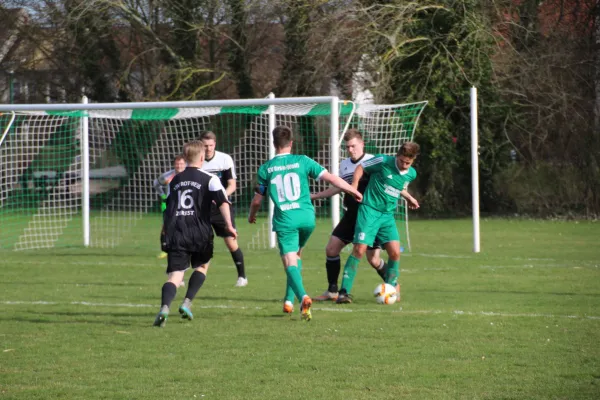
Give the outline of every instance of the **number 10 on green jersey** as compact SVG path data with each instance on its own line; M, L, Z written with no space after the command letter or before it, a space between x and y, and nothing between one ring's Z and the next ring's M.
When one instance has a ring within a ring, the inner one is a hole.
M258 184L266 188L266 192L275 205L273 221L273 231L280 231L315 225L315 219L314 208L310 199L309 177L317 180L327 170L308 156L289 154L279 154L261 166L258 172Z

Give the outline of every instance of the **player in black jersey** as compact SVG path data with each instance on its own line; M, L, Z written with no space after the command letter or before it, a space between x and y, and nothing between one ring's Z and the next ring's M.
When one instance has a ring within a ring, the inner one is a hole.
M338 280L341 268L340 255L343 248L353 241L355 227L358 210L358 204L352 196L344 196L343 204L345 211L343 217L333 231L326 247L326 267L328 283L328 288L322 295L312 298L316 301L335 301L338 296ZM345 145L350 156L342 161L340 165L340 177L351 184L356 167L374 155L364 153L364 144L361 133L355 129L349 129L344 136ZM383 280L385 275L385 264L380 255L380 246L375 242L373 247L368 247L367 258L369 262ZM327 198L342 192L333 186L323 191L311 195L312 200ZM358 191L363 194L368 182L368 175L364 174L359 184Z
M162 288L161 307L153 325L163 327L169 315L170 305L176 294L177 287L182 280L185 272L190 267L195 269L188 282L188 287L184 301L178 309L183 319L193 319L191 304L198 291L205 281L210 259L213 255L213 231L211 225L211 207L214 202L222 214L226 228L232 237L237 237L236 231L232 224L230 214L230 205L223 187L219 179L213 175L201 170L205 152L204 145L201 141L191 141L184 146L183 152L188 165L184 171L176 175L170 182L166 209L163 214L163 227L161 235L161 247L167 254L168 265L167 269L168 279Z
M216 136L212 131L207 131L200 134L200 139L204 143L206 152L202 169L217 176L225 189L228 199L236 191L236 180L235 167L232 158L227 154L216 150ZM244 259L242 251L239 246L236 238L230 235L226 228L225 222L218 209L213 205L211 220L212 226L216 235L223 238L225 244L229 250L232 258L236 267L238 277L235 286L238 287L243 287L247 286L248 282L245 271ZM232 205L231 210L231 220L235 228L235 209Z

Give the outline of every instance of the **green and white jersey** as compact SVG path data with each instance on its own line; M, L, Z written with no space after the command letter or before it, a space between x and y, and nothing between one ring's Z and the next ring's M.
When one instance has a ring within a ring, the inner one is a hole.
M363 162L363 170L370 175L369 182L363 196L362 204L384 213L393 213L397 206L398 201L400 197L400 192L406 189L409 183L413 181L417 175L416 170L412 167L405 171L401 172L396 164L396 157L381 154Z
M273 221L273 231L279 231L288 230L315 225L315 219L314 208L310 199L309 178L319 179L327 170L308 156L286 153L279 154L261 166L258 171L258 184L262 189L262 193L267 193L275 205Z

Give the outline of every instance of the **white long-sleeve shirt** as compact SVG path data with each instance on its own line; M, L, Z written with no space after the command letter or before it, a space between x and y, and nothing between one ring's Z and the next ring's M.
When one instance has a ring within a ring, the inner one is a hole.
M169 196L169 184L171 180L175 177L176 173L174 169L173 169L164 173L155 179L154 178L153 184L154 188L159 195L164 195Z

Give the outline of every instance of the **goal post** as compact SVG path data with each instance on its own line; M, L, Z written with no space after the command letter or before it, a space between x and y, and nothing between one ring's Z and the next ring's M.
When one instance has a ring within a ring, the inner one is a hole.
M237 188L233 195L237 225L241 230L240 245L252 248L275 247L275 236L271 233L272 205L263 210L256 228L244 223L255 184L258 166L274 156L271 133L276 125L289 125L295 133L294 152L311 157L335 174L339 174L339 161L346 153L340 146L346 127L357 127L365 136L366 150L372 153L395 154L399 144L412 138L417 121L426 102L401 105L357 105L334 97L276 98L272 95L263 99L138 103L94 103L68 104L0 105L0 132L3 138L0 153L0 249L21 250L43 248L89 246L94 247L157 248L160 225L160 200L153 186L153 179L172 168L174 157L180 153L185 142L198 138L201 131L212 130L217 136L217 149L232 156L236 170ZM342 211L338 195L331 199L315 201L315 211L320 224L336 225ZM405 247L409 245L405 203L399 207L398 220L406 237L401 239ZM326 189L325 182L312 182L311 192Z
M276 98L265 99L111 104L68 104L0 105L2 125L8 126L5 116L17 114L0 149L0 222L5 228L0 233L0 247L20 250L64 246L114 247L122 244L137 245L136 233L148 226L156 227L159 220L159 198L153 187L153 180L172 167L174 157L181 152L184 143L197 138L202 131L211 130L217 134L217 149L231 155L235 161L238 184L232 199L238 208L238 225L242 225L252 196L258 167L274 155L270 135L275 125L289 125L297 134L294 151L314 156L320 164L331 164L329 153L320 151L320 147L338 137L337 127L332 130L331 122L340 118L336 97ZM321 210L320 217L331 218L331 211ZM269 234L269 245L275 246L274 236ZM147 223L147 214L152 214L152 223ZM263 212L262 221L270 221Z

